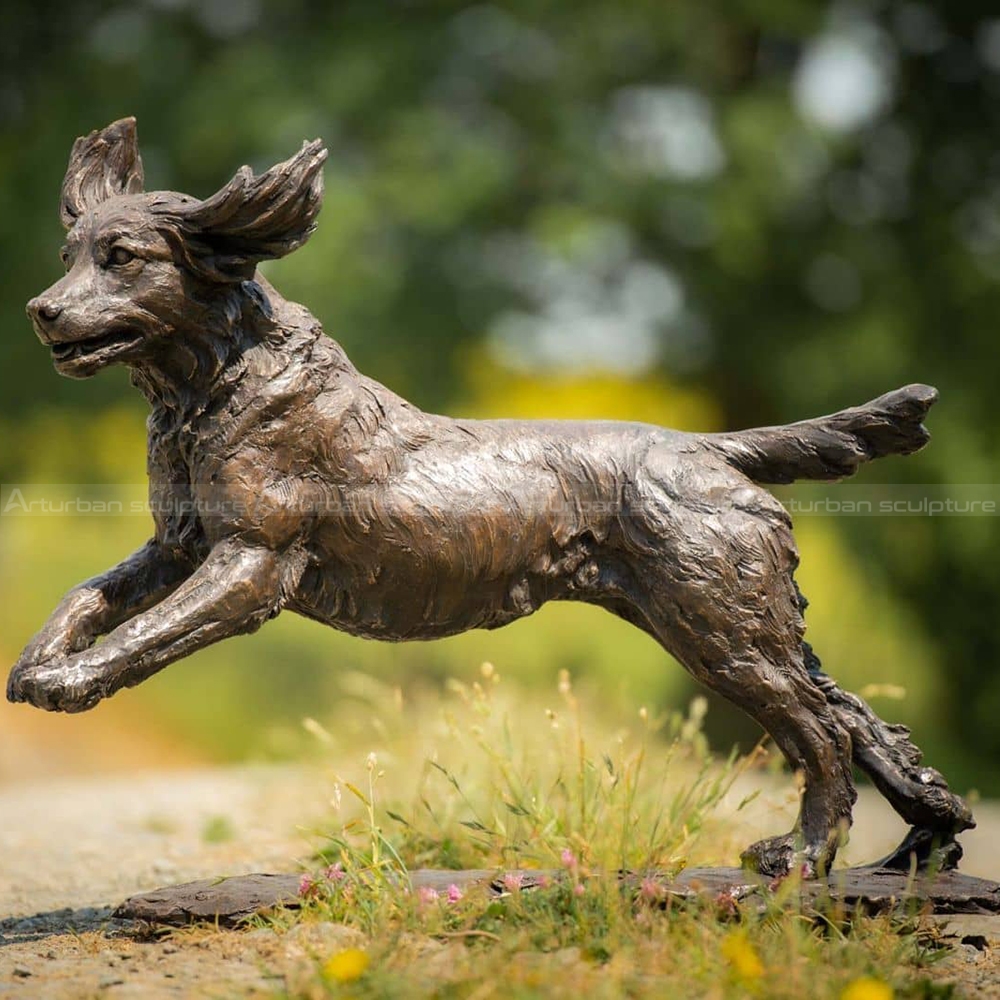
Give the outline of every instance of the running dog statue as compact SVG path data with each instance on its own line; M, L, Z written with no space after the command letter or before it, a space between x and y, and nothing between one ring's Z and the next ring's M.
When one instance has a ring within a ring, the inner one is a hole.
M206 201L173 192L144 192L134 119L124 119L75 142L61 193L66 275L27 305L36 332L62 375L85 379L112 363L125 364L149 402L148 465L156 535L126 561L70 591L12 669L7 697L51 710L78 712L211 643L255 629L285 608L360 636L396 641L431 638L508 624L552 600L578 600L605 608L651 634L700 681L757 719L805 781L799 821L791 833L750 846L743 859L766 874L817 873L829 866L852 818L852 759L914 829L886 863L958 863L956 833L973 825L970 810L921 759L905 728L887 724L827 676L803 638L805 602L792 577L798 561L789 515L761 483L838 479L878 456L913 453L928 441L921 420L937 397L933 388L915 384L830 416L781 427L696 435L638 423L453 419L423 412L357 370L306 309L283 299L256 270L260 261L289 254L308 239L321 205L324 149L318 140L258 177L246 167Z

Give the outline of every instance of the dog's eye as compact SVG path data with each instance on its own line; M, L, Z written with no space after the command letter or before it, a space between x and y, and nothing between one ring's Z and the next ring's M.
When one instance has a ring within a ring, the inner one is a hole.
M108 255L108 264L111 266L122 266L135 259L135 254L121 246L117 246L112 248Z

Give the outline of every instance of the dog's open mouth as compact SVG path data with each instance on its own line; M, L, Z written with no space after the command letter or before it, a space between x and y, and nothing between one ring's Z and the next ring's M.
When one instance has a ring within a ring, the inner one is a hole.
M141 335L138 331L125 327L119 327L99 336L71 342L53 344L50 349L53 360L57 365L66 365L78 360L90 359L96 356L116 353L139 342Z

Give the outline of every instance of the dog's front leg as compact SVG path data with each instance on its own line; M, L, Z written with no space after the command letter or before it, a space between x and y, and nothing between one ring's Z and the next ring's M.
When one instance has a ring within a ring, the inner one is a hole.
M220 639L254 630L279 609L282 577L280 555L268 549L231 538L217 544L200 568L157 605L117 626L102 643L72 655L57 657L16 678L12 677L7 696L14 701L26 701L45 710L75 712L87 710L122 687L136 685L170 663Z
M154 539L120 563L102 574L80 584L67 593L42 627L25 648L11 672L11 680L47 661L87 649L97 636L104 634L131 616L166 596L193 572L194 566L185 557L169 552Z

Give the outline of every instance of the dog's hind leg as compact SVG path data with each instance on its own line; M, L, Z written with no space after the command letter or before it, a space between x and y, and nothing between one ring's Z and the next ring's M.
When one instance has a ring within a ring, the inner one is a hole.
M807 643L803 645L806 663L813 681L825 695L832 712L851 736L853 760L899 814L912 828L899 846L877 864L881 867L909 869L913 856L920 867L955 868L963 854L954 834L976 826L967 803L950 790L943 776L935 769L921 765L922 753L910 739L906 726L884 723L863 699L840 688L835 681L822 671L818 660Z
M725 525L725 546L711 543L679 554L668 563L692 568L693 575L673 573L662 563L651 560L635 578L642 581L642 590L633 592L633 607L640 611L648 629L697 679L746 712L769 733L794 770L804 781L799 821L791 833L754 844L742 855L745 864L773 876L800 870L812 876L829 867L850 824L855 796L851 771L851 739L805 668L802 643L803 624L792 579L796 555L788 526L769 523L767 519L741 516ZM693 527L684 537L694 539ZM630 620L640 620L633 609Z
M810 877L828 869L851 824L851 811L856 797L850 772L850 740L814 687L810 693L810 683L802 665L789 658L778 663L762 654L748 651L749 655L735 656L706 673L696 672L706 684L753 717L772 738L804 785L797 827L789 834L760 841L747 849L742 856L743 864L767 874L782 875L798 869Z
M851 736L853 763L869 777L876 788L912 828L899 846L877 864L882 867L909 869L912 857L921 867L954 868L963 855L954 835L975 825L971 811L964 801L950 790L943 776L935 769L921 765L922 752L911 740L908 727L883 721L862 698L844 690L822 670L820 661L810 645L803 641L803 654L806 667L814 683L823 692L834 715ZM809 603L796 587L800 609L803 615Z

